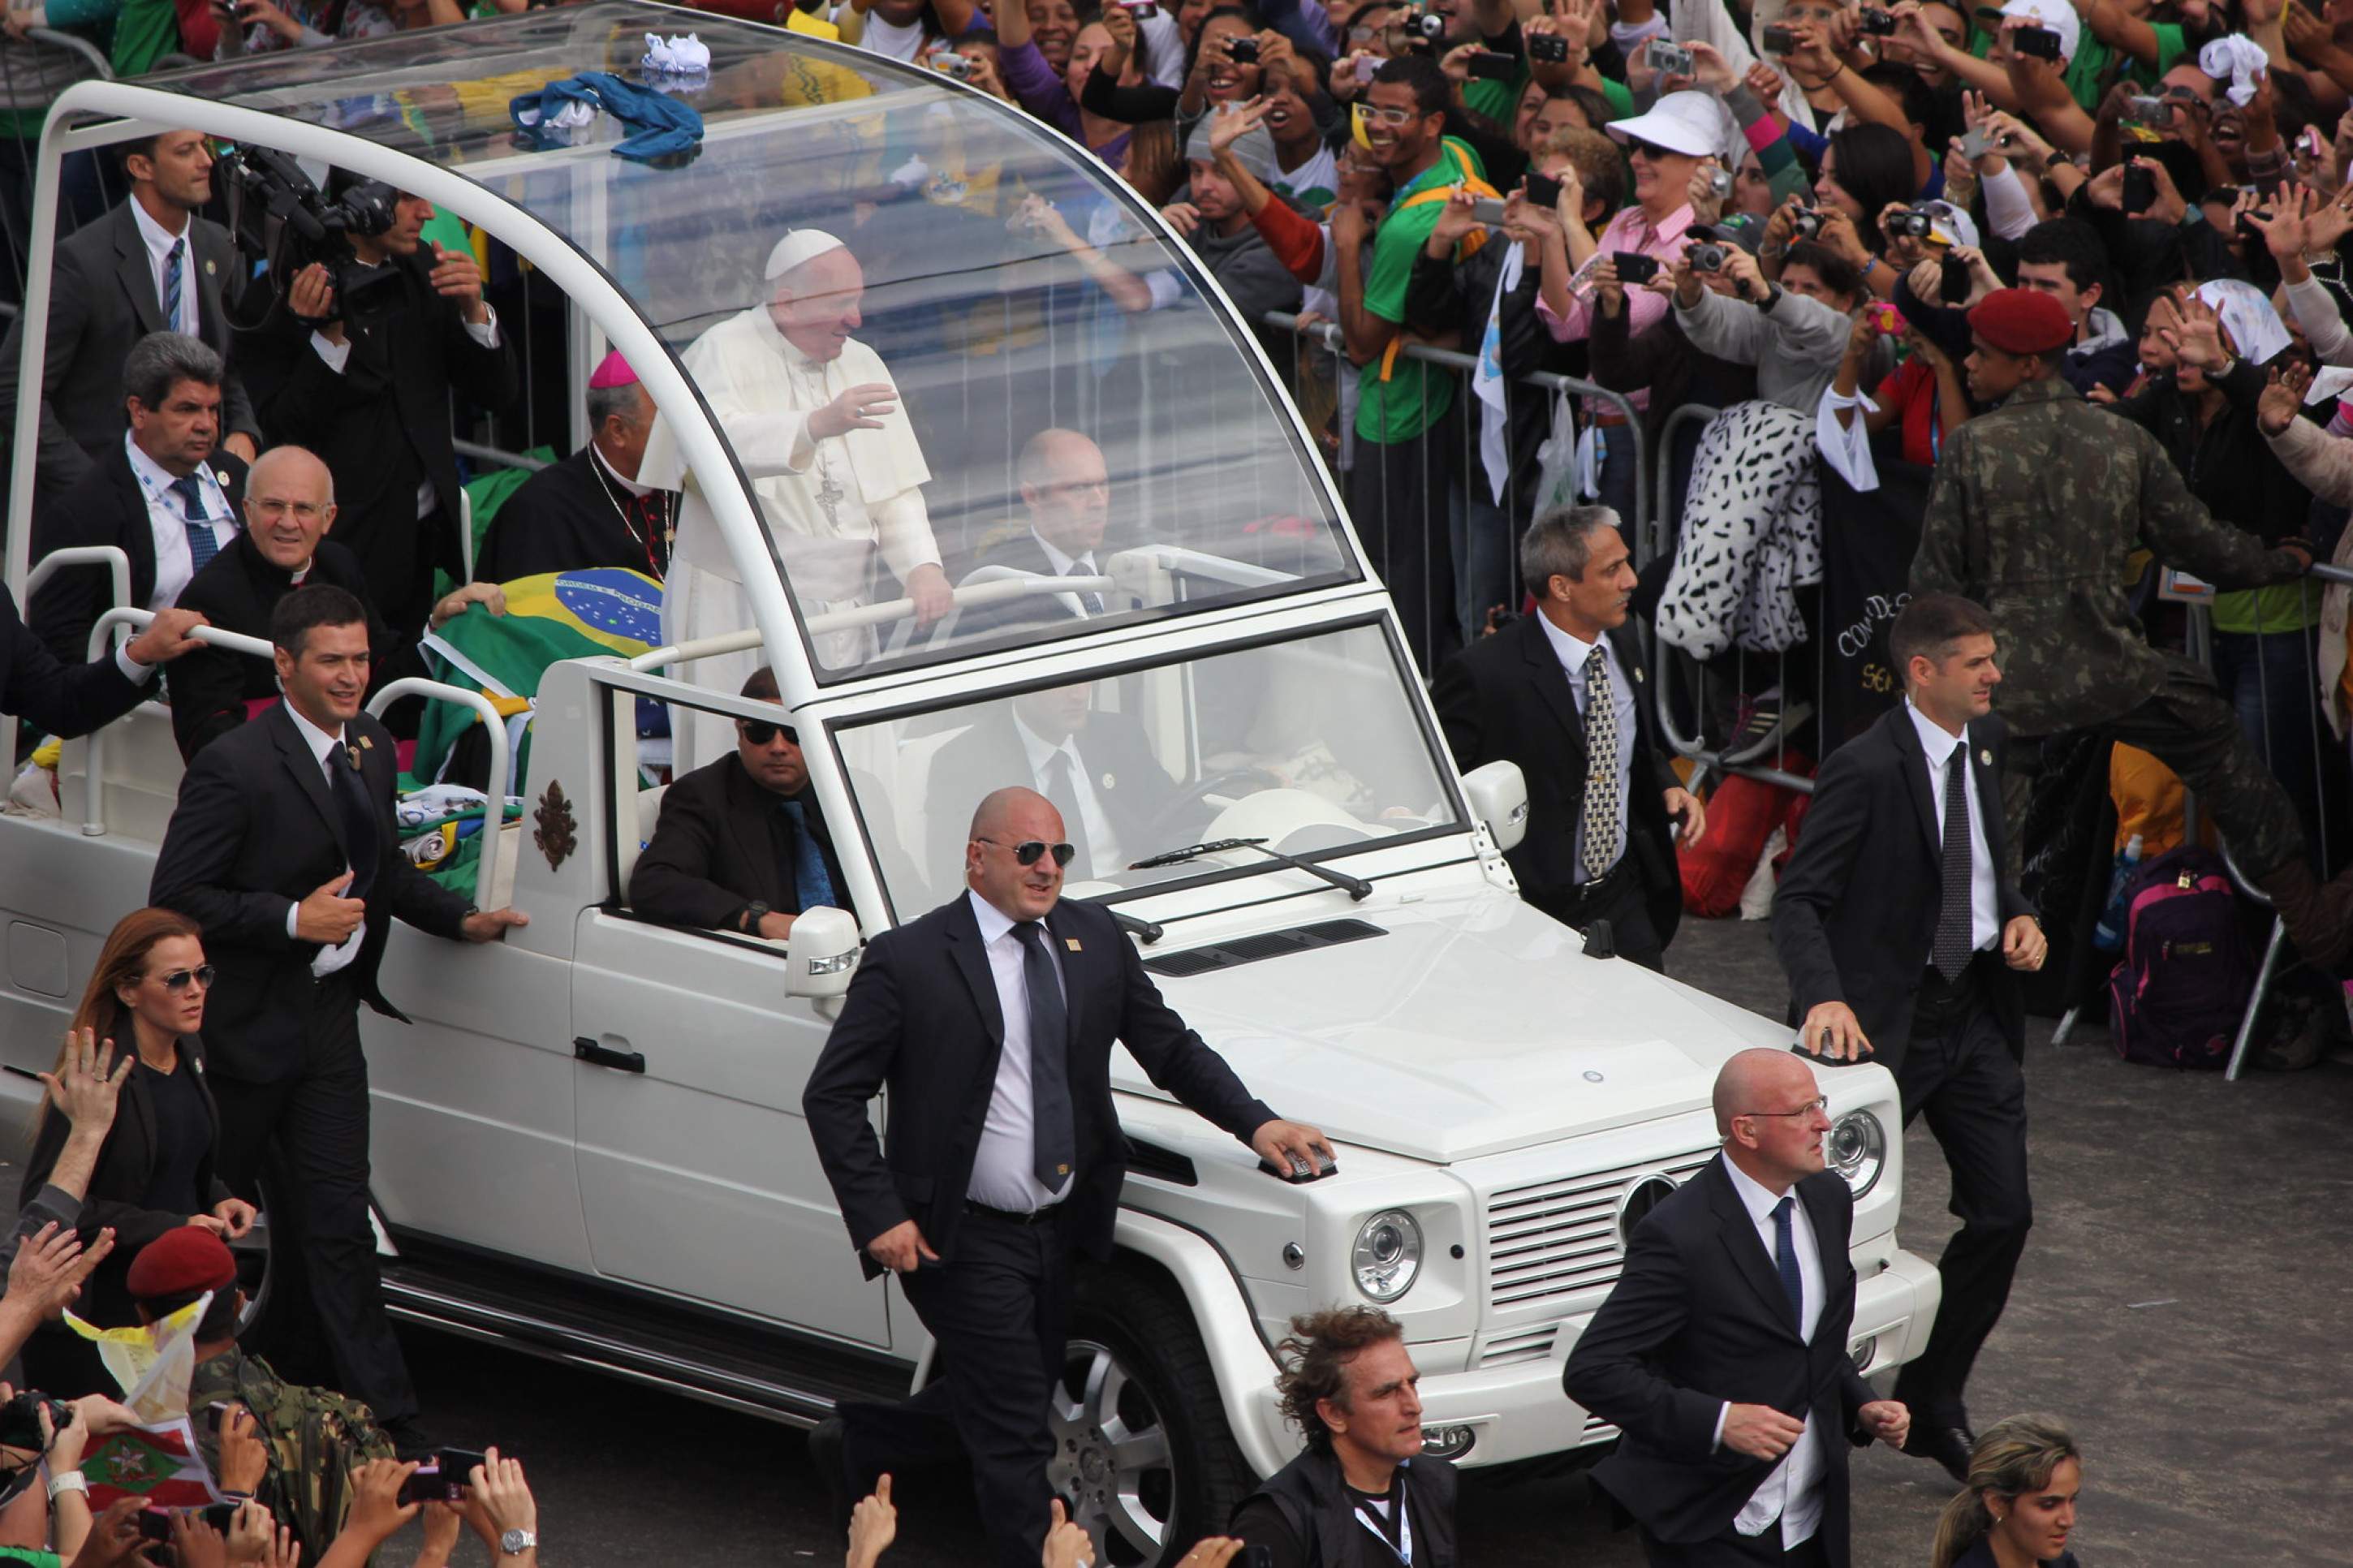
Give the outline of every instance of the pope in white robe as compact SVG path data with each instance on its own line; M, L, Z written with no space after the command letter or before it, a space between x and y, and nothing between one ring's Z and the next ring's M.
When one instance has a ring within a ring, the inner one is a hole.
M804 622L871 602L877 557L914 599L919 627L945 614L952 600L921 489L931 475L890 374L873 350L849 336L860 323L863 270L841 240L820 231L801 228L781 239L767 259L768 300L711 327L681 356L745 471ZM649 432L639 482L682 491L673 564L665 587L664 637L674 643L748 628L754 624L739 571L664 416ZM872 627L815 632L811 641L819 666L847 668L871 658L878 643ZM749 654L695 661L675 672L693 683L733 692L761 658ZM681 771L710 757L681 732L674 763Z

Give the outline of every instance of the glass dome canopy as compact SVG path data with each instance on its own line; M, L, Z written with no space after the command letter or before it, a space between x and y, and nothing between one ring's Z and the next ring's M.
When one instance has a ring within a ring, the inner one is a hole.
M765 543L820 682L1095 629L1097 614L1125 624L1356 580L1360 574L1314 458L1261 359L1188 251L1172 244L1109 169L1023 114L940 76L785 31L663 6L607 1L175 72L140 84L359 136L436 165L527 211L597 266L675 357L714 327L770 306L767 256L787 230L815 227L841 237L863 272L856 340L878 354L899 390L930 479L920 487L929 550L871 542L847 585L839 539L810 539L787 492L820 476L784 474L704 385L693 388L733 443L733 474L693 473L692 490L740 486L758 504ZM708 83L677 93L702 115L706 134L691 157L662 167L613 156L628 128L604 115L574 143L522 138L507 112L512 98L586 70L641 82L646 34L697 33L713 55ZM888 611L927 554L958 587L956 608L938 622ZM1092 551L1096 587L1063 594L1029 580ZM1046 430L1075 431L1101 456L1091 472L1083 443L1032 441ZM1059 224L1023 216L1029 197L1052 204Z

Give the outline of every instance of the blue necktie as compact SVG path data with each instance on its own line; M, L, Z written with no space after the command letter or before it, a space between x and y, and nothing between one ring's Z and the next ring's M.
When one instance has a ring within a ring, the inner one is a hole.
M200 480L194 474L174 479L169 488L180 497L190 546L194 571L201 571L217 552L218 545L213 528L204 510Z
M788 799L780 803L792 826L795 889L800 912L820 906L843 907L830 880L821 851L807 824L805 802Z
M185 251L185 240L184 237L174 240L167 256L165 272L164 330L176 332L180 331L180 319L184 290L184 258Z
M1030 1080L1033 1119L1033 1175L1050 1193L1060 1188L1075 1161L1074 1122L1068 1080L1069 1029L1065 1005L1040 924L1026 921L1011 928L1023 948L1024 980L1029 1009Z
M1802 1281L1793 1243L1792 1220L1793 1196L1786 1194L1771 1210L1775 1226L1775 1261L1779 1279L1791 1308L1794 1320L1802 1332Z

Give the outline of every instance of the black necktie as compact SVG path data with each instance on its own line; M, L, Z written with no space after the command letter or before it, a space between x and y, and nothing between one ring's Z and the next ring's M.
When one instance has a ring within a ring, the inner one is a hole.
M1078 596L1088 616L1100 616L1105 613L1104 602L1099 594L1092 590L1080 590ZM1065 576L1092 576L1096 574L1093 569L1082 562L1074 560L1065 573Z
M327 768L341 822L344 850L354 877L344 897L364 900L372 889L377 872L381 851L377 827L366 799L364 783L359 766L359 752L354 748L339 743L328 754Z
M1060 749L1048 757L1041 771L1045 785L1042 793L1061 816L1067 838L1076 850L1067 870L1068 879L1076 882L1088 879L1092 873L1090 848L1075 792L1071 754Z
M1803 1293L1801 1274L1795 1253L1792 1225L1793 1195L1785 1194L1771 1211L1775 1227L1775 1262L1781 1284L1790 1305L1796 1324L1803 1331Z
M1029 1016L1030 1083L1033 1118L1033 1174L1050 1192L1059 1189L1070 1174L1075 1157L1074 1131L1067 1074L1068 1037L1067 1014L1041 924L1026 921L1012 928L1023 946L1023 969Z
M1970 960L1972 946L1970 836L1966 787L1967 738L1951 752L1947 773L1940 863L1941 889L1938 918L1932 948L1933 964L1948 983L1957 981Z

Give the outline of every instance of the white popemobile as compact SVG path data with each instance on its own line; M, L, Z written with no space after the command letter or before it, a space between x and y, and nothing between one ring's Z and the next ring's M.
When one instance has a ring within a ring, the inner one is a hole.
M576 434L586 373L612 347L628 356L675 436L701 521L723 545L754 624L683 647L552 666L539 689L520 819L496 837L476 900L527 910L531 924L482 949L395 934L381 984L415 1023L364 1018L374 1097L374 1194L388 1299L398 1316L807 1426L844 1397L896 1397L926 1374L930 1344L893 1286L863 1279L799 1114L803 1085L869 935L951 897L960 871L934 847L1002 778L981 763L1028 728L1070 737L1116 851L1067 892L1115 909L1169 1000L1268 1103L1329 1133L1337 1173L1294 1186L1114 1059L1132 1158L1115 1264L1083 1275L1058 1420L1059 1473L1113 1563L1167 1562L1294 1449L1274 1405L1272 1345L1292 1314L1328 1302L1375 1301L1399 1317L1421 1372L1431 1450L1476 1467L1600 1448L1614 1434L1564 1397L1562 1363L1619 1270L1625 1228L1711 1155L1710 1082L1732 1050L1788 1040L1784 1026L1611 958L1520 901L1502 852L1525 829L1525 791L1510 763L1461 778L1307 435L1246 324L1156 216L1071 142L955 80L784 31L622 0L603 1L68 91L43 134L33 255L52 246L61 158L165 127L195 127L237 148L250 215L332 163L434 201L511 250L563 318L511 310L539 374L567 374ZM739 450L679 355L711 325L766 299L764 263L782 233L806 226L842 237L866 279L859 331L902 388L931 477L922 497L955 607L923 625L888 573L764 517L751 474L776 472L776 453ZM732 695L756 657L773 664L842 864L849 909L805 912L786 944L653 924L628 907L628 873L658 814L668 740L639 734L641 710L711 726L776 712ZM6 1064L46 1067L106 931L143 897L181 771L166 714L152 703L62 753L62 816L0 816ZM1897 1245L1901 1142L1893 1079L1870 1067L1824 1073L1833 1163L1855 1191L1853 1358L1877 1373L1920 1351L1938 1297L1933 1268ZM519 136L508 100L585 70L638 78L646 36L692 30L711 47L710 74L669 83L705 117L697 152L652 165L613 155L623 124ZM1023 447L1049 426L1082 432L1104 458L1092 574L1054 577L989 557L1058 499L1019 469ZM24 600L32 464L16 468L7 582ZM31 279L20 385L41 385L47 268ZM1090 280L1106 259L1149 281L1150 309L1125 309ZM795 561L828 581L822 609L796 600ZM38 1089L11 1074L0 1087L25 1117ZM32 451L35 407L18 407L15 449ZM505 731L491 724L492 776L507 774ZM1020 216L1035 194L1069 221ZM269 1316L267 1250L250 1260Z

